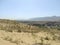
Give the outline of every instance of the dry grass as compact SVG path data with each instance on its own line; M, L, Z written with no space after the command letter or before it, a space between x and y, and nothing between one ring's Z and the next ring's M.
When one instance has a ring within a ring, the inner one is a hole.
M0 18L0 30L3 30L11 32L15 31L18 32L38 32L39 31L39 28L36 26L29 25L17 22L18 21L8 20L1 20ZM37 29L38 31L36 31Z
M15 43L17 45L39 45L37 44L42 45L60 45L60 39L59 41L60 37L59 39L60 36L56 35L57 34L53 35L52 34L45 32L34 33L30 33L20 32L22 33L14 32L8 32L0 30L0 38L4 40L9 41L12 43ZM55 38L55 36L56 36L56 37Z

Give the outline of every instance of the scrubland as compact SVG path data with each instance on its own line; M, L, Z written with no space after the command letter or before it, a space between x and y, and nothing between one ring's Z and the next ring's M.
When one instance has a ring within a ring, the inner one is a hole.
M19 32L8 32L1 30L0 31L0 39L7 41L11 42L9 43L14 43L16 45L60 45L60 34L54 33L51 32L51 33L40 31L42 32L34 33L23 32L17 33ZM7 44L8 44L8 43L7 42Z
M47 29L48 28L42 28L42 29L35 26L28 25L26 24L18 23L11 21L2 21L4 22L0 21L0 45L60 45L60 30L54 29L49 29L51 28Z

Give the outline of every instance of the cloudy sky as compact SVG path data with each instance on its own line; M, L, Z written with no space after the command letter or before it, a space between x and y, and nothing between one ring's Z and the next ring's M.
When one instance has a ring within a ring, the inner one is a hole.
M40 17L51 16L60 16L60 0L0 0L0 18L1 18L5 19L3 18L10 19L27 19L36 17Z

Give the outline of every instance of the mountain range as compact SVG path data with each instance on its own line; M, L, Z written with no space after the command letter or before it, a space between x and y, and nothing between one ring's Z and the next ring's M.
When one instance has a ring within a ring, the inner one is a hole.
M39 17L28 19L31 21L60 21L60 16L53 16L49 17Z

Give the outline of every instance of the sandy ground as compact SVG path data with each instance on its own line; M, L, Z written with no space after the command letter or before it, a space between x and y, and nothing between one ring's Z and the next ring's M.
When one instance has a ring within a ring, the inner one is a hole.
M0 45L17 45L14 43L12 43L8 41L1 39L0 40Z
M28 33L20 32L22 33L12 32L14 33L2 31L0 29L0 45L17 45L16 43L17 42L18 44L19 45L31 45L35 43L41 43L41 36L43 39L43 43L45 44L56 45L60 45L60 40L52 40L53 35L52 35L48 33L48 34L45 32L41 32L34 34L36 33L32 34L34 33ZM46 36L50 39L48 40L45 39ZM14 43L12 42L16 42Z

